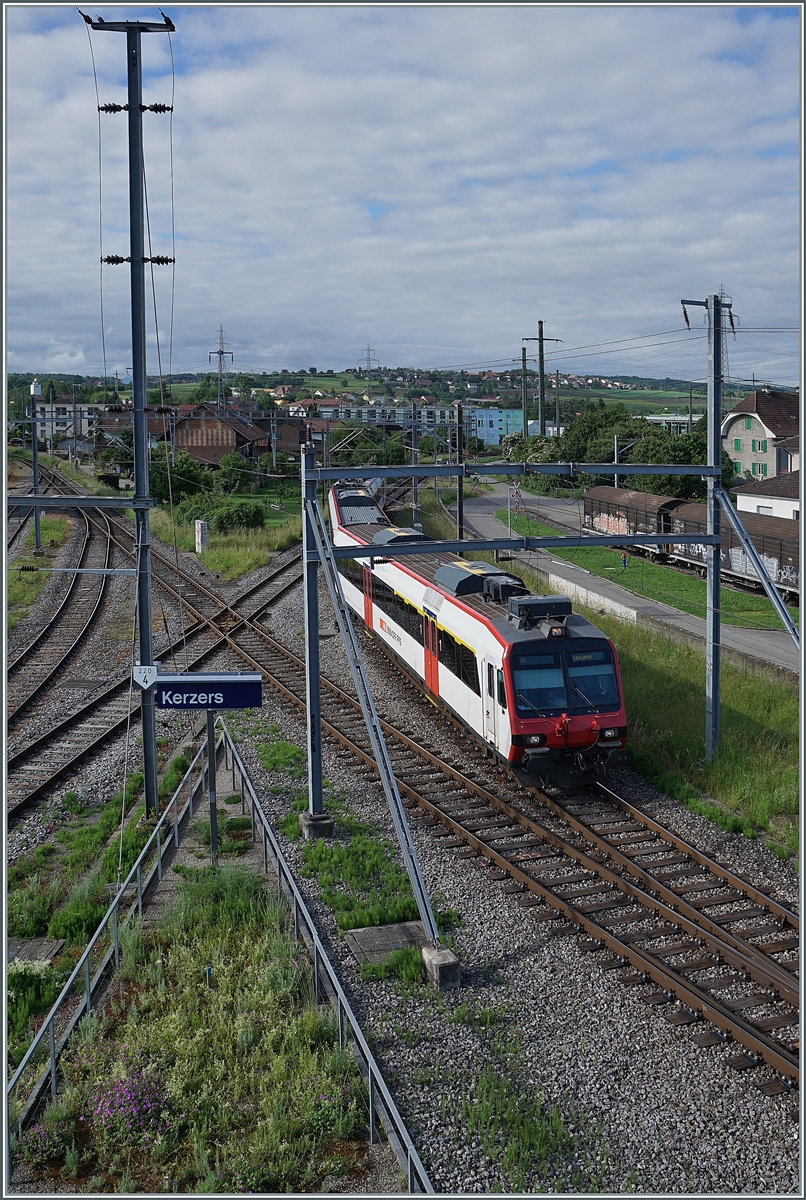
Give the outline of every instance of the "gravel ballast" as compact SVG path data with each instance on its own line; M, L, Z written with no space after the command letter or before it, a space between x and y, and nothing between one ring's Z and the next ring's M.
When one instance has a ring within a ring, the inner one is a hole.
M739 1074L726 1065L735 1045L702 1050L691 1042L691 1031L671 1026L596 964L597 956L583 951L573 936L557 937L467 859L460 860L412 820L412 833L430 895L438 907L457 909L461 919L451 936L462 965L463 987L443 995L390 982L364 981L313 881L300 876L302 843L277 835L322 936L437 1191L473 1193L513 1189L512 1180L469 1131L465 1105L478 1106L477 1082L490 1062L508 1074L516 1106L542 1093L544 1109L556 1105L569 1138L548 1160L546 1178L529 1178L522 1189L713 1193L799 1192L796 1092L767 1098L754 1085L771 1074L765 1066ZM614 777L614 789L633 802L651 805L652 815L681 836L757 882L772 885L781 901L796 906L799 888L795 872L757 841L723 831L626 771ZM494 768L404 681L373 644L360 633L367 669L380 714L426 741L453 764L472 756L476 772L492 791L502 783ZM305 720L267 687L257 729L239 747L274 830L305 780L263 770L257 747L272 722L291 743L305 748ZM9 843L10 859L49 836L62 818L59 801L67 789L110 795L119 789L122 737L16 828ZM324 775L353 811L394 842L393 827L380 786L357 772L352 761L324 745ZM302 655L302 590L292 588L265 619L273 635ZM339 637L321 637L321 669L350 693L352 687ZM333 631L332 612L323 589L320 599L322 632ZM222 652L209 668L241 669L237 658ZM139 748L132 734L132 767L138 766ZM167 719L160 730L176 735Z
M364 1028L372 1036L376 1052L437 1191L477 1193L512 1186L467 1129L461 1106L487 1063L510 1051L514 1095L542 1091L545 1106L556 1105L573 1137L570 1152L556 1155L545 1181L533 1179L525 1189L667 1192L798 1192L797 1092L764 1098L755 1084L771 1074L766 1065L739 1074L726 1065L736 1046L728 1045L702 1050L691 1042L691 1030L672 1026L597 965L572 936L556 936L466 859L462 861L419 828L416 819L411 828L429 892L439 906L458 910L462 921L451 937L462 963L463 987L456 993L407 992L398 983L363 980L312 880L297 877ZM783 902L797 904L798 882L795 873L757 841L723 831L662 794L630 771L614 779L615 789L634 802L651 805L653 815L695 845L758 882L772 885ZM459 761L456 732L411 690L375 647L361 640L379 712L442 749L447 762ZM393 825L379 786L357 774L350 761L325 744L324 774L353 810L394 841ZM267 814L275 822L289 810L293 790L303 785L265 772L248 738L241 747ZM278 639L301 651L301 595L297 589L271 611L271 628ZM266 689L260 721L277 724L287 740L305 747L305 724ZM321 638L322 671L352 692L339 638ZM301 844L281 836L284 852L297 871L301 864ZM494 1024L463 1023L464 1005L470 1014L493 1010ZM331 612L325 594L320 597L322 631L333 629ZM480 776L487 764L467 745Z

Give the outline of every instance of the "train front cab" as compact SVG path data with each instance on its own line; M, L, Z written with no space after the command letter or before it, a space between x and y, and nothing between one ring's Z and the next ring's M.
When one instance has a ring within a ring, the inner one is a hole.
M530 782L565 789L604 779L610 766L631 766L632 754L625 746L627 723L617 654L610 640L603 638L577 638L552 645L544 641L515 643L509 650L495 682L496 710L507 717L511 733L510 766Z

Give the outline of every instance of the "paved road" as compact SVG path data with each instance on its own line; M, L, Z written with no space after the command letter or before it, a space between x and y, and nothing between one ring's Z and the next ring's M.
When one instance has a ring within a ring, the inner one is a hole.
M574 592L579 600L630 619L649 618L674 628L686 635L705 641L705 621L662 603L639 597L609 579L593 575L585 569L555 557L550 551L517 552L518 557L552 576L551 586ZM797 674L800 670L800 656L788 634L783 630L745 629L723 624L721 630L722 646ZM507 486L496 482L493 492L465 500L464 511L467 532L482 537L500 537L507 529L495 516L495 511L507 508ZM537 496L522 492L522 500L532 515L574 532L582 529L582 502Z

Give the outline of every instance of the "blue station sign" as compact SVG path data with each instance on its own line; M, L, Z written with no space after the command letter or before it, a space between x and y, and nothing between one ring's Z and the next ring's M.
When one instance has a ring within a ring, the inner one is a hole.
M154 680L156 707L160 709L215 709L228 710L262 706L262 677L260 673L237 673L209 672L211 673L157 674Z

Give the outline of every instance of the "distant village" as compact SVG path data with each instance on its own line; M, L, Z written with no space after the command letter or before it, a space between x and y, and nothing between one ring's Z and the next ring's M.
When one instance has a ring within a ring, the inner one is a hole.
M539 434L536 372L527 371L528 430L523 429L521 370L472 372L353 368L319 371L312 367L307 372L174 374L169 384L154 377L148 380L148 433L152 450L168 442L172 456L184 450L200 467L218 470L224 457L235 454L250 463L298 463L301 443L311 437L322 456L353 427L380 430L384 436L409 435L415 420L420 438L448 446L460 414L468 451L474 454L499 453L511 437ZM116 377L113 381L79 376L9 376L9 443L24 444L26 425L13 419L35 410L39 444L53 454L88 461L110 460L131 437L131 391ZM569 423L592 405L626 403L632 414L672 437L690 434L704 409L705 394L684 380L589 376L555 372L544 379L546 437L560 437ZM797 504L799 405L797 390L757 386L727 400L722 441L738 479L753 487L772 479ZM633 411L641 393L650 393L645 403ZM608 392L621 394L624 400L604 399Z

